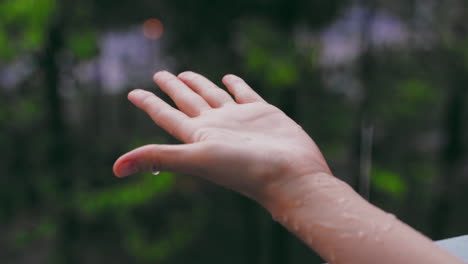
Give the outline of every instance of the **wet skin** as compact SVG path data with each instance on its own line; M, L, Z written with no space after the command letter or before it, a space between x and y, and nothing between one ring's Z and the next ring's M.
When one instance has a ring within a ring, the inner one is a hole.
M273 217L331 263L426 263L463 263L458 259L391 215L368 203L346 184L333 176L317 146L302 128L277 108L267 103L240 78L233 75L227 75L222 80L229 93L219 87L201 75L191 72L185 72L176 76L165 71L154 74L154 82L174 101L178 109L171 106L149 91L135 90L129 93L128 99L152 118L154 122L183 143L178 145L149 145L138 148L120 157L113 166L115 176L123 177L140 172L151 171L168 171L196 175L231 189L255 200L269 211Z

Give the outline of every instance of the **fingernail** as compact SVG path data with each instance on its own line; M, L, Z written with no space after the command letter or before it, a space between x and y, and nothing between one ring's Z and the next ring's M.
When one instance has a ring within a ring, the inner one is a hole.
M155 79L157 77L158 77L162 76L168 73L167 71L163 70L161 71L159 71L154 74Z
M227 81L232 82L240 79L239 78L239 77L236 76L232 74L228 74L230 75L226 75L226 77L225 77Z
M178 76L178 77L188 80L192 79L193 75L193 72L189 71L187 71L180 73Z
M138 168L136 163L132 161L126 161L119 169L119 177L125 177L138 172Z
M137 98L141 97L144 93L144 91L140 89L138 89L131 91L128 95L129 99L130 97Z
M140 89L136 89L132 91L131 90L131 94L133 94L137 95L142 93L144 91Z

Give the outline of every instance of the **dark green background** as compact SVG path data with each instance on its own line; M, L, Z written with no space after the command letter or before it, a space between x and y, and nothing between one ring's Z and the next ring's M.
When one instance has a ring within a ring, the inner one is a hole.
M151 73L167 68L175 73L188 69L199 72L218 83L225 73L235 73L243 77L268 101L282 109L302 126L319 145L335 174L357 188L359 184L361 145L371 138L360 132L364 128L373 126L370 201L393 214L433 239L439 239L468 233L468 158L467 154L468 12L466 1L407 0L385 1L290 0L186 1L119 0L115 1L1 0L0 6L0 258L5 263L320 263L320 259L299 241L273 222L267 212L246 198L193 177L166 173L155 176L148 174L121 179L113 177L111 169L114 161L119 155L135 147L150 143L177 143L126 101L126 93L133 88L156 89L151 80ZM332 46L325 36L335 37L333 43L344 49L357 43L357 53L347 60L326 63L325 51ZM140 28L148 18L158 18L164 25L164 33L158 41L145 39ZM112 35L117 43L129 32L133 34L124 51L135 52L132 58L120 57L103 44ZM117 89L110 89L105 81L114 66L103 55L129 67L119 72L124 81L117 81ZM375 44L381 39L393 36L391 30L373 25L396 25L404 39L382 45ZM142 69L130 65L145 60L150 66ZM88 79L80 77L80 69L87 68ZM154 49L159 52L157 56L143 52Z

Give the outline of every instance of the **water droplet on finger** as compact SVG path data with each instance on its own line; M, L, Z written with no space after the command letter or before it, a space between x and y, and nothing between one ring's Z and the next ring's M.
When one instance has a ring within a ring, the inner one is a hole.
M161 172L155 167L153 167L151 171L151 172L153 175L157 175Z

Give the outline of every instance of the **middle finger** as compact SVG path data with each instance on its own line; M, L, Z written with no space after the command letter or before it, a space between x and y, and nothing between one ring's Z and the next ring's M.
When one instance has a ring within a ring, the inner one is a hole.
M199 95L191 89L185 85L182 81L172 74L166 71L162 71L155 74L153 78L156 83L174 102L180 110L186 114L191 117L195 117L199 116L202 112L206 110L211 109L210 105Z

